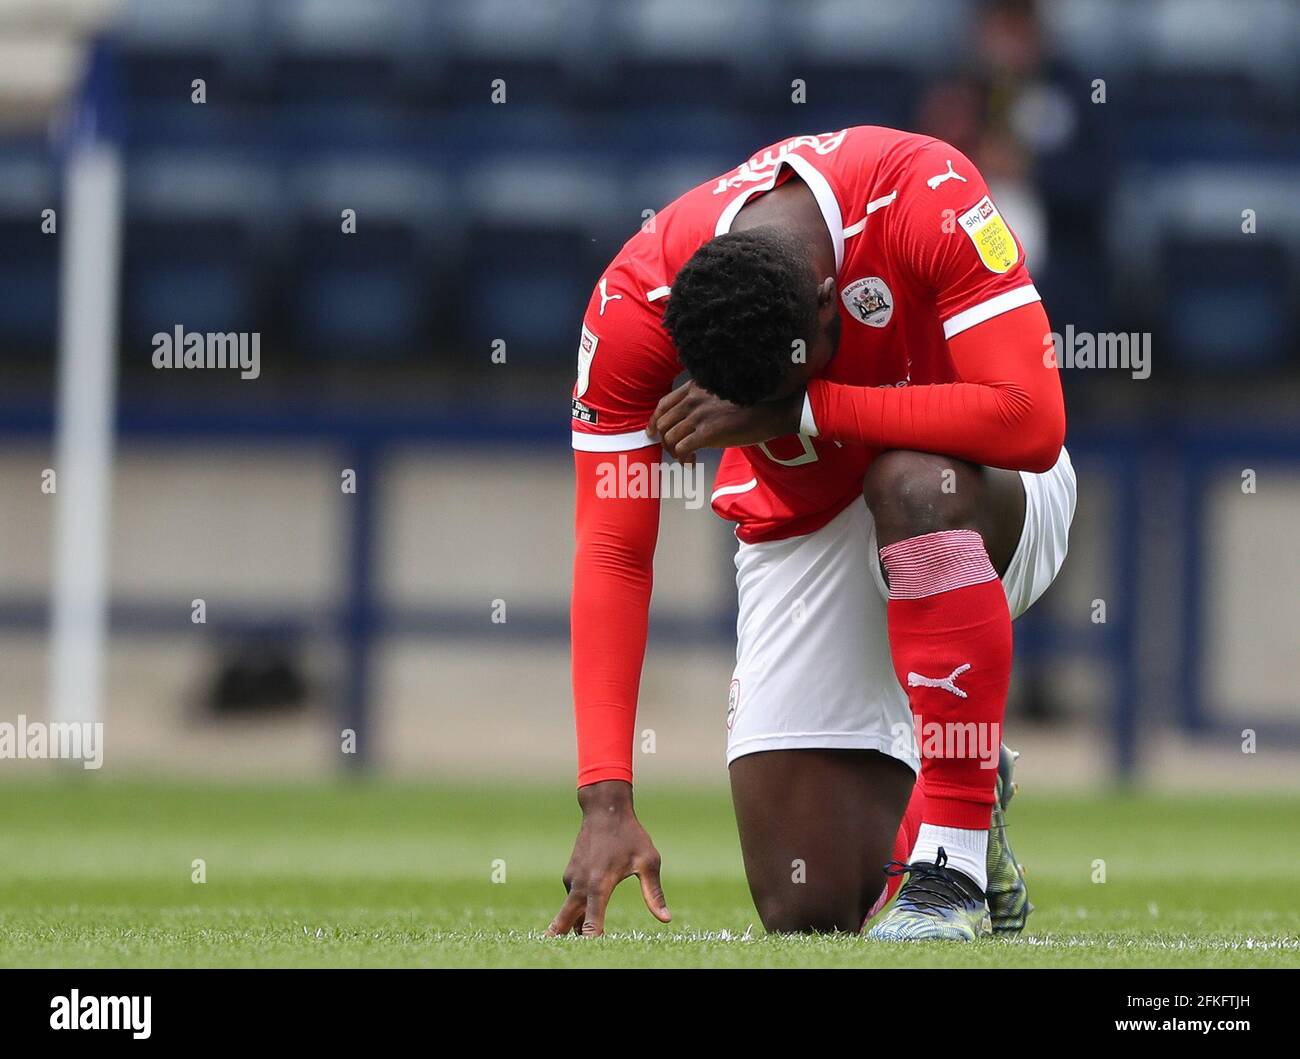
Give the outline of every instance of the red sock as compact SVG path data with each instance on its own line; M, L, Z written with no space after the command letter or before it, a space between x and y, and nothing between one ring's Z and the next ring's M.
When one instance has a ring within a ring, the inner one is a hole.
M1002 725L1012 661L1011 621L1005 594L978 532L956 529L914 537L881 548L881 558L889 577L888 632L895 673L909 696L920 751L924 793L921 821L926 824L977 830L988 829L994 798Z

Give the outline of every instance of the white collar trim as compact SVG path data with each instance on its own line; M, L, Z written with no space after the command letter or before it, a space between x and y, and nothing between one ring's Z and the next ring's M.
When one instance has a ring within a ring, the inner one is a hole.
M837 274L843 265L845 238L842 217L838 202L829 183L821 172L807 159L799 155L792 154L786 156L777 167L770 179L743 192L730 202L719 216L715 230L715 236L728 233L736 217L745 204L756 194L772 190L781 172L781 167L788 164L812 191L833 244Z

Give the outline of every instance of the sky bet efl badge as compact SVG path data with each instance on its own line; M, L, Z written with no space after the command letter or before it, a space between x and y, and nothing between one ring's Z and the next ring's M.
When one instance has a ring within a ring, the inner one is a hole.
M1005 273L1017 263L1018 249L1014 238L989 197L985 196L975 206L959 217L959 225L971 240L985 266L994 273Z

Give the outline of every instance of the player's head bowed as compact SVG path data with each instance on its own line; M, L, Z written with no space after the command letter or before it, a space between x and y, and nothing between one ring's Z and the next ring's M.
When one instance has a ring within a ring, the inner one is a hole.
M698 384L723 399L746 407L782 394L796 382L800 384L833 355L839 315L832 311L819 325L819 285L806 247L776 227L764 227L721 235L703 244L677 273L662 320L676 347L679 359Z

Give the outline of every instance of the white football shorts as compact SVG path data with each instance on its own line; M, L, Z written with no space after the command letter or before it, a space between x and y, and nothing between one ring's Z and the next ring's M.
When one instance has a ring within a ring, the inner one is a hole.
M880 566L874 521L860 497L823 528L802 537L740 545L735 558L739 599L737 661L730 686L726 718L728 763L750 753L783 749L820 748L877 750L920 769L907 696L895 677L887 636L887 586ZM1002 582L1013 619L1029 608L1053 582L1065 558L1076 501L1076 478L1068 454L1063 450L1054 468L1041 474L1021 472L1027 498L1022 535Z

